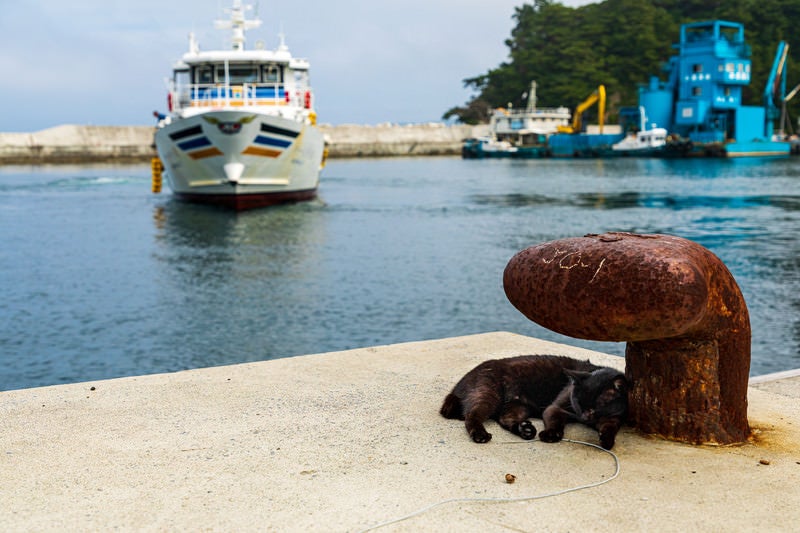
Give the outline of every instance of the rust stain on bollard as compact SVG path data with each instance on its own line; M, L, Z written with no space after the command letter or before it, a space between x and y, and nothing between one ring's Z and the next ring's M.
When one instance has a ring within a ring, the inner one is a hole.
M729 444L746 441L750 433L746 415L750 352L750 328L747 308L737 284L723 263L707 249L689 240L665 235L641 235L626 233L609 233L548 242L523 250L510 260L504 274L504 288L511 303L527 317L545 327L569 336L592 340L626 342L626 373L632 384L630 396L630 419L640 430L684 442Z

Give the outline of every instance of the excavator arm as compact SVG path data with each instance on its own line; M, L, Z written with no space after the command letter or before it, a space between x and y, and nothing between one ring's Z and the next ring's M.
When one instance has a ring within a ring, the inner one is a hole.
M780 117L780 123L779 132L781 136L785 133L786 119L786 105L789 99L793 97L796 92L796 87L788 96L786 93L786 77L785 70L789 47L788 43L780 40L776 53L772 68L763 94L763 98L765 110L765 122L764 126L766 134L771 134L773 130L772 120Z
M558 126L558 133L580 133L582 126L582 116L584 112L597 102L598 104L598 123L601 134L603 129L606 99L606 94L604 85L599 85L597 89L590 94L587 98L576 107L571 126Z
M789 47L785 41L780 41L776 53L773 64L763 95L764 105L767 110L767 114L773 118L777 117L780 110L779 105L786 96L786 77L784 71Z

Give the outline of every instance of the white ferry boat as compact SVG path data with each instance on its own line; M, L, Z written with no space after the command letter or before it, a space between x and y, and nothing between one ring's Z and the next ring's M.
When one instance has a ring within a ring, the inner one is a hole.
M309 200L316 196L320 172L325 160L326 149L324 136L316 126L313 92L309 82L309 64L307 60L292 57L281 34L279 48L268 51L260 40L252 50L245 50L245 31L260 26L259 18L246 19L245 11L250 7L234 0L229 20L216 21L216 28L231 30L231 49L201 52L194 36L190 35L189 51L175 64L172 77L168 82L168 115L160 117L155 137L155 143L160 161L154 161L154 191L162 168L174 195L188 201L222 205L238 210L250 209L279 203Z

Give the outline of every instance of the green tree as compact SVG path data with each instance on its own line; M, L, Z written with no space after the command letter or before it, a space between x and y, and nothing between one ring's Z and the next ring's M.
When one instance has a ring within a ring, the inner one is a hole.
M445 116L466 122L485 121L493 107L526 105L525 96L531 81L537 81L538 105L543 106L576 106L601 84L606 85L609 115L613 118L621 107L637 104L637 88L655 75L665 79L664 67L675 53L671 45L679 40L679 28L682 23L719 19L745 24L745 37L752 51L752 82L744 92L745 104L760 105L779 39L790 44L790 55L786 65L788 76L787 89L791 89L799 78L793 71L800 57L800 34L794 27L800 16L800 0L608 0L575 8L566 7L556 0L534 0L514 9L514 26L508 39L509 59L484 73L464 80L465 86L475 91L475 97L465 105L448 110ZM792 115L800 106L799 98L789 107Z

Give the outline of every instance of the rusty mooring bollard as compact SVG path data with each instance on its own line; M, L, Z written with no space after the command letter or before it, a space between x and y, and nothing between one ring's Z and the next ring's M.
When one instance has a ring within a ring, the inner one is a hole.
M643 432L695 444L732 444L746 441L750 433L747 418L747 389L750 360L750 326L747 308L735 279L718 257L697 243L673 236L608 233L548 242L521 251L510 260L504 272L504 288L509 301L528 318L554 331L577 338L605 341L626 341L626 374L632 385L629 401L631 422Z

